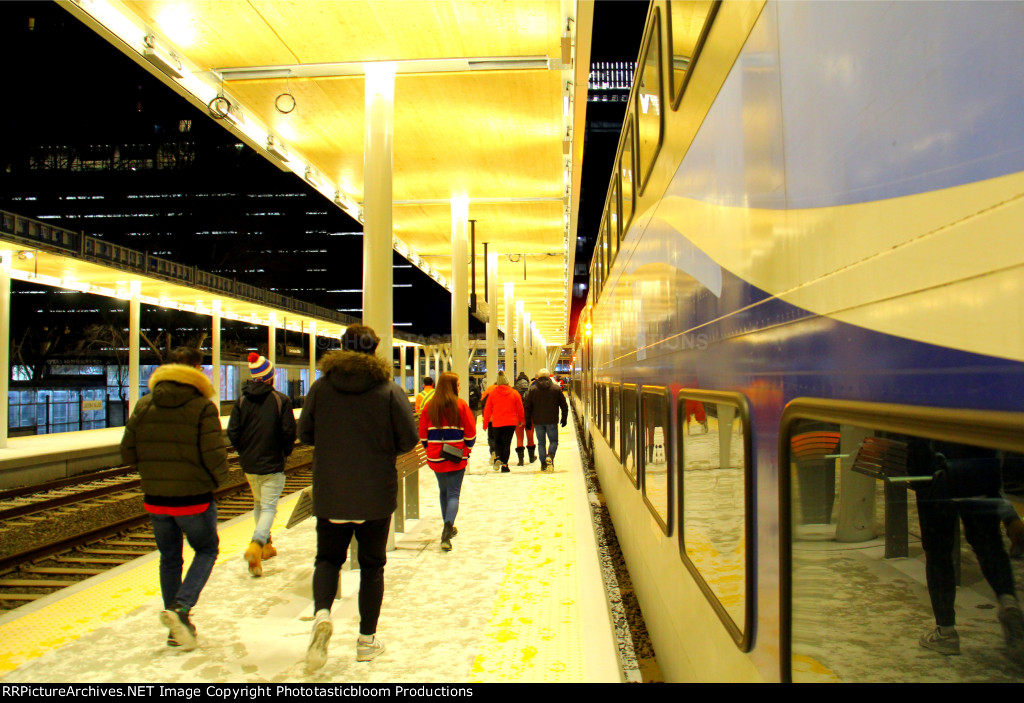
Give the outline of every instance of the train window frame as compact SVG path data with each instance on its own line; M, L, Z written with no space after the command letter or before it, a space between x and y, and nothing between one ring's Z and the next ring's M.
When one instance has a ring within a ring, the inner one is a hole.
M621 418L621 385L617 383L611 383L609 387L609 443L616 458L621 460L619 454L620 445L619 438Z
M639 82L635 80L635 100L632 106L636 117L636 162L640 175L636 195L643 195L652 173L664 140L665 124L665 115L663 55L661 32L660 8L654 8L653 20L640 53L637 69L638 75L642 76L647 63L648 52L653 46L657 51L657 60L654 65L657 71L657 92L659 112L657 123L658 133L651 152L648 164L644 165L644 156L641 152L640 124L641 108L641 93Z
M692 72L693 67L698 61L713 22L721 4L721 0L713 0L696 43L688 66L677 88L676 84L676 73L674 67L674 36L672 28L672 0L667 3L666 19L670 64L672 68L669 72L670 93L672 97L672 103L671 107L673 111L678 111L680 105Z
M617 171L613 174L611 188L606 209L607 225L610 260L614 261L618 254L621 237L620 227L621 221L621 210L619 202L619 175Z
M595 382L594 386L595 408L595 423L599 434L604 438L605 399L605 392L604 388L605 384L602 382Z
M635 214L637 195L638 197L636 178L636 150L634 142L635 137L634 116L630 114L625 118L626 126L623 132L624 136L616 163L618 168L619 180L620 211L621 225L620 240L624 239ZM629 160L628 183L630 187L629 212L627 218L623 185L628 180L623 177L622 165L627 155Z
M1000 450L1024 453L1024 413L948 408L799 397L788 402L781 415L778 438L778 467L789 467L791 460L791 431L798 420L809 420L868 428L878 431L909 435ZM792 503L791 499L792 479L789 471L780 469L778 475L780 610L780 678L785 683L792 683Z
M627 467L627 458L628 454L626 444L628 433L626 429L621 430L619 436L620 450L619 455L621 467L635 489L640 490L639 454L638 449L639 434L636 429L639 419L639 408L640 388L637 384L629 383L622 383L620 390L620 412L627 407L626 396L631 392L633 400L633 408L632 421L628 429L632 433L633 439L631 448L633 459L634 472L630 473ZM627 418L622 414L623 422Z
M672 435L672 401L670 389L663 386L645 386L640 388L639 403L638 427L637 438L638 457L637 466L638 480L644 503L666 537L672 537L675 514L674 505L676 461ZM644 401L650 397L656 397L664 400L667 417L663 437L666 465L666 515L663 519L657 506L650 501L647 494L647 442L646 438L647 414L647 405Z
M756 591L755 568L756 536L754 526L754 519L756 515L755 484L755 472L753 449L753 434L749 401L742 393L683 388L678 391L676 397L676 416L675 431L681 438L686 416L685 401L689 399L707 403L727 403L737 408L737 417L743 422L744 482L744 537L745 541L744 572L745 601L744 606L744 622L741 626L735 622L706 581L698 568L690 559L686 551L684 482L681 475L676 479L677 523L677 539L680 558L741 652L749 652L753 644L756 625ZM685 465L684 443L681 439L677 444L676 471L681 473Z

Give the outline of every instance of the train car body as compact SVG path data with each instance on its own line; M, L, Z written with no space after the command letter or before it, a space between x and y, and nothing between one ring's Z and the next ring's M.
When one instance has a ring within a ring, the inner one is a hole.
M1024 3L892 2L653 2L592 266L589 300L577 327L573 398L666 680L950 680L1016 681L1024 677L1019 648L1004 641L1005 612L987 582L994 545L990 523L979 529L958 503L938 528L918 502L938 495L935 461L952 477L969 465L1010 487L1024 447L1024 144ZM951 530L959 509L968 542L957 553L955 594L962 655L929 649L917 640L937 623L939 560L921 546L922 532ZM1013 561L1013 577L1021 586L1021 567ZM885 458L869 462L877 445Z

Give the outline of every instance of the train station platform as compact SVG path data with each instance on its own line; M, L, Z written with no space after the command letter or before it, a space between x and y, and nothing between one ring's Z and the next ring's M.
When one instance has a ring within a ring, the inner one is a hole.
M538 462L502 474L492 471L485 441L477 444L465 479L452 552L440 550L441 519L435 477L429 469L420 470L420 519L408 521L387 561L385 594L378 633L388 650L372 662L356 663L358 570L342 571L342 594L333 610L334 631L325 668L307 676L304 661L313 615L311 585L315 548L315 526L311 519L285 530L297 493L282 501L272 535L280 555L265 562L263 578L251 578L242 557L253 527L251 513L220 525L221 553L214 571L193 613L200 647L191 652L165 646L167 631L159 622L158 556L156 552L0 618L0 681L7 683L69 682L90 683L460 682L621 682L617 643L610 619L576 435L571 424L560 430L555 473L541 474Z

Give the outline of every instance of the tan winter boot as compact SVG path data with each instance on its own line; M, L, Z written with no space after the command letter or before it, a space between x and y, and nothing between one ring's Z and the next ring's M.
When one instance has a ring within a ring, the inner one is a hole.
M267 560L277 555L279 553L276 549L272 544L272 539L268 537L268 541L262 548L262 559Z
M263 547L257 541L252 541L246 551L244 557L248 564L248 568L251 575L258 577L262 575L262 571L261 560Z

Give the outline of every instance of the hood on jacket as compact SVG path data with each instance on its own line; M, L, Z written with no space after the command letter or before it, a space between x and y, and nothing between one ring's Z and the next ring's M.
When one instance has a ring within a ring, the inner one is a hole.
M539 378L536 382L536 386L540 389L546 390L550 388L554 385L550 377L544 376Z
M214 396L214 389L208 378L199 370L190 366L178 364L166 364L157 368L151 375L148 382L148 386L153 392L154 402L161 407L177 407L186 403L195 397L197 391L202 397L210 399Z
M243 395L255 399L268 395L273 389L272 384L251 379L245 383L242 389Z
M383 383L392 382L393 377L386 361L375 355L345 350L338 350L325 355L320 362L320 368L337 391L349 393L362 393Z

